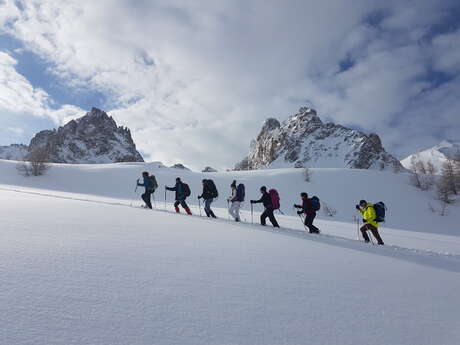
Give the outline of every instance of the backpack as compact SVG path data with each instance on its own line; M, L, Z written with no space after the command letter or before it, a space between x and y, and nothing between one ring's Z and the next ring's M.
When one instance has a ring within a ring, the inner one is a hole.
M215 184L213 180L209 179L210 180L207 180L209 190L212 198L217 198L218 196L218 192Z
M245 194L245 188L244 184L240 184L237 186L236 197L236 201L244 202Z
M156 179L154 175L151 175L150 178L152 185L151 190L155 191L158 187L158 184Z
M270 188L269 193L271 200L271 202L273 210L279 209L280 207L280 198L278 193L276 189L271 189Z
M185 197L189 197L191 195L191 191L188 184L184 183L183 182L184 192Z
M321 207L320 200L317 196L313 196L311 199L312 204L312 208L315 212L320 210Z
M374 204L374 209L376 214L376 218L375 221L379 223L384 222L385 222L385 213L387 208L386 207L384 203L380 201Z

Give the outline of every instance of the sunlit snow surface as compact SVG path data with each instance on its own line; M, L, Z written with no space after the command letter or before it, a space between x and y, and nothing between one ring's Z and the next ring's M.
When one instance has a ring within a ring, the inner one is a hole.
M198 208L193 206L194 217L171 214L170 194L164 211L164 190L157 192L157 210L153 211L132 207L140 204L132 183L147 165L56 166L44 177L25 179L16 175L14 164L0 162L0 311L0 344L105 344L371 344L458 344L460 340L460 301L460 237L436 233L383 229L382 235L388 246L378 247L356 241L356 225L344 215L342 221L332 221L324 216L318 223L324 234L320 236L306 234L297 217L279 215L280 230L251 224L251 215L247 211L242 214L248 223L237 224L227 221L224 189L234 175L218 174L197 174L164 168L156 170L161 189L166 181L170 186L177 173L190 182L194 205L199 181L204 176L214 176L221 193L217 211L220 220L200 219ZM247 185L248 199L256 196L259 183L276 184L283 194L294 193L296 186L313 187L302 182L299 170L239 173ZM315 188L323 187L327 196L336 183L333 175L351 183L355 177L345 170L317 170ZM399 209L404 207L403 192L411 203L419 196L401 182L399 198L390 199ZM337 200L330 198L340 212L345 212L346 207L338 208L345 199L338 193ZM369 172L357 172L365 182L359 188L365 189ZM381 175L389 181L403 179L402 175ZM378 183L376 193L385 193L385 188ZM329 187L322 183L324 175L329 176ZM459 222L453 213L446 221Z

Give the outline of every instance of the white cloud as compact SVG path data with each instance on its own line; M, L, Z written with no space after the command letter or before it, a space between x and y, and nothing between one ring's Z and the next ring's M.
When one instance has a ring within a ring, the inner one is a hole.
M28 114L33 116L48 117L54 120L56 124L61 124L70 119L80 116L83 112L80 108L70 105L65 105L57 109L50 108L50 97L45 91L39 88L34 88L28 80L22 75L17 72L15 68L17 62L13 57L6 53L0 51L0 109L2 112L15 113L19 115ZM16 134L19 134L16 129Z
M111 114L122 124L130 127L139 148L153 159L170 163L180 161L197 168L207 165L229 167L243 156L251 139L258 131L263 120L269 116L285 117L307 101L318 108L319 113L337 121L377 131L392 148L405 151L396 145L405 138L411 124L400 120L402 112L411 115L420 127L419 141L434 137L431 126L427 126L426 115L415 115L416 105L430 97L424 77L431 62L443 70L455 67L456 53L446 54L456 42L454 37L446 36L421 44L433 24L444 19L449 0L442 4L429 1L408 2L367 0L348 2L337 0L325 2L311 1L168 1L130 2L110 0L23 1L19 11L12 0L6 0L0 7L0 14L7 8L5 31L24 43L26 47L50 62L52 71L65 80L72 87L87 86L107 93L111 104ZM77 109L66 106L55 112L43 112L59 123L73 117ZM32 108L36 99L40 108L48 96L33 88L26 106ZM364 19L376 13L382 15L381 21L374 25ZM351 67L342 72L339 62L349 58ZM451 121L451 114L447 112L444 121ZM435 107L431 101L426 106ZM447 89L456 85L446 84Z

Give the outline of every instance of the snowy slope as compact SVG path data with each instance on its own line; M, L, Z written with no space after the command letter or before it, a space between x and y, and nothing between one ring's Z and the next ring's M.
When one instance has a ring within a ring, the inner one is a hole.
M316 236L282 229L277 232L257 226L246 225L115 205L64 199L0 190L2 225L0 229L0 343L19 345L95 344L99 345L202 344L306 344L377 345L382 344L455 345L460 339L458 292L460 288L460 257L412 251L389 247L382 248L348 240L325 236Z
M411 158L415 156L418 159L426 163L431 162L437 169L440 173L443 163L449 158L454 160L457 156L460 157L460 142L444 141L439 144L433 147L423 151L414 154L407 157L400 162L405 168L410 169L411 165Z
M194 206L198 204L197 195L201 194L201 178L214 178L221 196L213 205L223 208L227 206L226 200L230 190L229 185L234 178L246 185L247 200L260 197L259 187L263 185L279 190L283 212L295 216L292 203L299 203L299 193L305 191L312 195L319 195L322 202L336 209L338 214L333 218L327 217L320 211L319 218L353 223L356 212L354 206L361 198L374 202L383 200L389 208L385 228L392 228L423 232L460 236L458 225L460 221L459 205L453 205L448 210L448 216L443 217L430 211L429 205L438 209L438 203L429 192L422 192L409 185L407 175L387 172L351 169L312 169L312 182L306 183L303 178L303 169L276 169L240 172L198 173L177 169L166 168L160 163L125 163L101 165L77 165L55 164L47 176L36 178L25 178L17 174L14 161L0 161L0 188L26 190L78 197L104 200L121 201L128 203L139 198L142 188L134 194L135 181L144 169L156 175L160 187L156 194L156 201L164 203L164 185L173 186L175 177L179 176L190 185L193 194L187 201ZM173 202L173 193L168 192L167 197L168 202ZM250 204L246 201L243 209L250 210ZM260 211L261 207L256 205L255 210Z

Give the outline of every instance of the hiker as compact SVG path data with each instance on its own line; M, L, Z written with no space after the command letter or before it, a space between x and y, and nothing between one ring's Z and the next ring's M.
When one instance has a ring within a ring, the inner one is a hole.
M143 183L140 183L138 178L137 181L137 185L140 186L145 187L145 193L142 194L142 198L146 205L146 208L148 208L152 209L151 199L151 195L155 192L155 190L158 186L156 179L154 175L149 176L148 172L144 171L142 174L143 179Z
M261 199L257 200L250 200L251 204L258 203L263 203L263 204L265 208L264 212L262 213L260 217L261 225L265 226L266 224L266 218L268 217L272 223L273 227L278 227L279 229L279 226L276 219L274 215L274 209L272 204L272 200L270 195L267 191L267 187L263 186L259 189L262 194L262 195Z
M356 205L356 209L360 212L363 217L363 221L364 225L360 229L360 230L365 241L367 244L370 240L370 239L366 231L370 230L377 241L378 245L384 245L384 243L378 232L378 223L376 220L376 212L373 204L368 202L364 200L360 200L359 205Z
M204 198L204 205L205 203L204 209L207 216L208 217L210 217L217 218L214 213L211 209L211 203L213 202L214 198L218 197L218 194L217 189L213 181L214 180L203 179L202 181L203 187L202 195L198 196L198 199Z
M242 202L244 202L245 193L245 189L244 184L239 184L237 187L236 182L236 180L234 180L231 185L231 189L232 193L230 197L227 200L227 202L231 202L231 206L230 206L228 211L230 215L234 218L236 222L240 222L240 217L239 213L240 207Z
M298 216L299 215L305 214L305 218L304 222L305 226L309 228L309 233L314 233L319 235L320 231L317 227L313 225L313 222L316 216L316 211L318 208L314 206L313 198L308 198L308 194L304 192L303 191L300 195L302 200L302 205L300 205L294 204L294 207L302 210L297 211Z
M179 204L184 208L187 214L192 215L192 213L190 209L185 201L188 196L190 196L191 192L189 186L185 183L183 183L179 177L177 177L175 187L169 187L165 186L166 190L173 191L175 191L175 201L174 205L176 213L180 213Z

